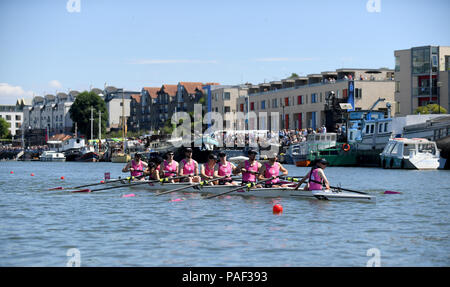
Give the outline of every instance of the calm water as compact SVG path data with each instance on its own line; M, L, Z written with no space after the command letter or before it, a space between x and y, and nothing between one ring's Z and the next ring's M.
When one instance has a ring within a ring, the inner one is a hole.
M379 250L380 266L450 266L450 171L420 171L388 170L369 168L327 168L326 172L331 184L372 193L377 196L377 203L328 202L300 199L268 199L246 198L236 196L202 201L198 195L186 194L173 194L155 197L151 192L120 189L83 194L46 190L58 186L73 186L101 181L105 172L110 172L113 179L121 175L122 164L102 163L74 163L0 162L0 266L65 266L73 257L67 255L68 249L75 248L79 250L81 266L364 266L378 255L366 254L371 247ZM272 205L279 200L284 210L281 216L272 214ZM291 175L304 175L308 169L287 166ZM401 191L400 195L382 195L385 190ZM136 193L136 197L121 198L123 194Z

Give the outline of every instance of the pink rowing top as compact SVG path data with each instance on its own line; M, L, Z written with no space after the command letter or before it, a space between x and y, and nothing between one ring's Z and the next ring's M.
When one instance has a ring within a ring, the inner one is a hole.
M242 175L242 180L248 182L256 182L256 175L248 172L243 172ZM254 161L253 165L250 165L249 161L247 160L243 163L245 163L245 169L248 171L258 172L258 162L256 161Z
M197 163L196 161L192 159L190 163L188 164L184 158L181 162L183 163L183 174L186 175L194 175L195 171L195 167Z
M131 176L137 177L135 176L141 176L142 174L142 172L138 172L143 170L143 164L141 160L139 163L140 164L135 164L137 163L133 160L132 159L131 166L135 171L133 171L131 172Z
M264 176L266 177L264 178L269 178L273 176L278 176L280 171L279 163L275 161L274 165L271 166L267 163L265 163L265 168L266 168ZM276 179L273 179L265 182L268 184L274 184L279 182L280 181L279 178L274 178Z
M167 177L175 176L177 171L177 162L173 160L172 161L170 165L167 161L168 160L164 160L164 176Z
M219 163L218 174L220 177L225 176L231 176L232 172L232 169L230 161L229 163L228 161L226 165L223 165L220 161Z

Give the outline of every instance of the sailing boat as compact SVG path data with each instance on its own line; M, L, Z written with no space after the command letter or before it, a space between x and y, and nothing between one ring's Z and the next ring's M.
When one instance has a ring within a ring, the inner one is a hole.
M130 161L131 160L131 156L125 152L126 132L126 121L124 107L125 109L124 96L124 91L122 88L122 118L121 122L122 126L122 139L123 137L122 145L122 149L113 151L113 153L111 157L111 162L116 163L126 163Z

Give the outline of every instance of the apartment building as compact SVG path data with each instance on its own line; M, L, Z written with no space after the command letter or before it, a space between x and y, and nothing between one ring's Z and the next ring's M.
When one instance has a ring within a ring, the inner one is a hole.
M116 88L111 86L105 88L104 93L104 98L108 112L108 116L107 129L116 129L121 128L122 122L126 123L126 121L130 116L130 104L132 95L140 94L140 91L128 91L121 88Z
M51 133L70 133L73 123L70 117L69 109L75 100L75 97L80 93L77 91L71 91L67 94L62 92L55 95L48 94L43 97L39 96L35 96L32 100L32 105L24 107L24 123L27 130L47 130Z
M386 102L394 103L394 71L386 68L379 69L338 69L334 71L326 71L319 74L311 74L306 76L286 79L249 86L248 96L237 98L237 111L244 112L254 112L257 116L245 118L247 128L251 130L258 129L262 130L269 129L298 129L309 128L316 129L326 124L325 109L325 104L332 94L339 99L343 99L352 104L353 110L369 109L378 98L385 98ZM375 108L384 110L385 106L379 105ZM272 117L272 113L278 113L277 117Z
M440 46L423 46L402 50L397 50L394 52L395 60L395 98L399 105L395 115L403 115L413 114L417 107L429 104L439 104L449 111L450 107L449 81L450 61L450 47Z
M206 105L205 109L206 113L210 112L214 112L219 113L223 115L223 124L222 122L223 129L229 129L233 130L237 128L234 119L234 113L237 112L237 100L239 97L243 97L247 96L248 92L248 85L207 85L203 87L203 91L206 97ZM227 115L232 116L227 119ZM209 118L207 122L212 122Z
M17 135L17 134L21 134L20 131L22 129L23 117L23 109L24 108L19 105L0 105L0 118L3 118L9 125L8 129L10 133L13 137Z

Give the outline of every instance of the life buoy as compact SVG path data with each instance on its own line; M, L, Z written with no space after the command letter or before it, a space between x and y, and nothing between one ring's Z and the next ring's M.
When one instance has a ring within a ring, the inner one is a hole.
M342 149L346 152L348 152L350 149L350 145L346 143L345 142L342 146Z

